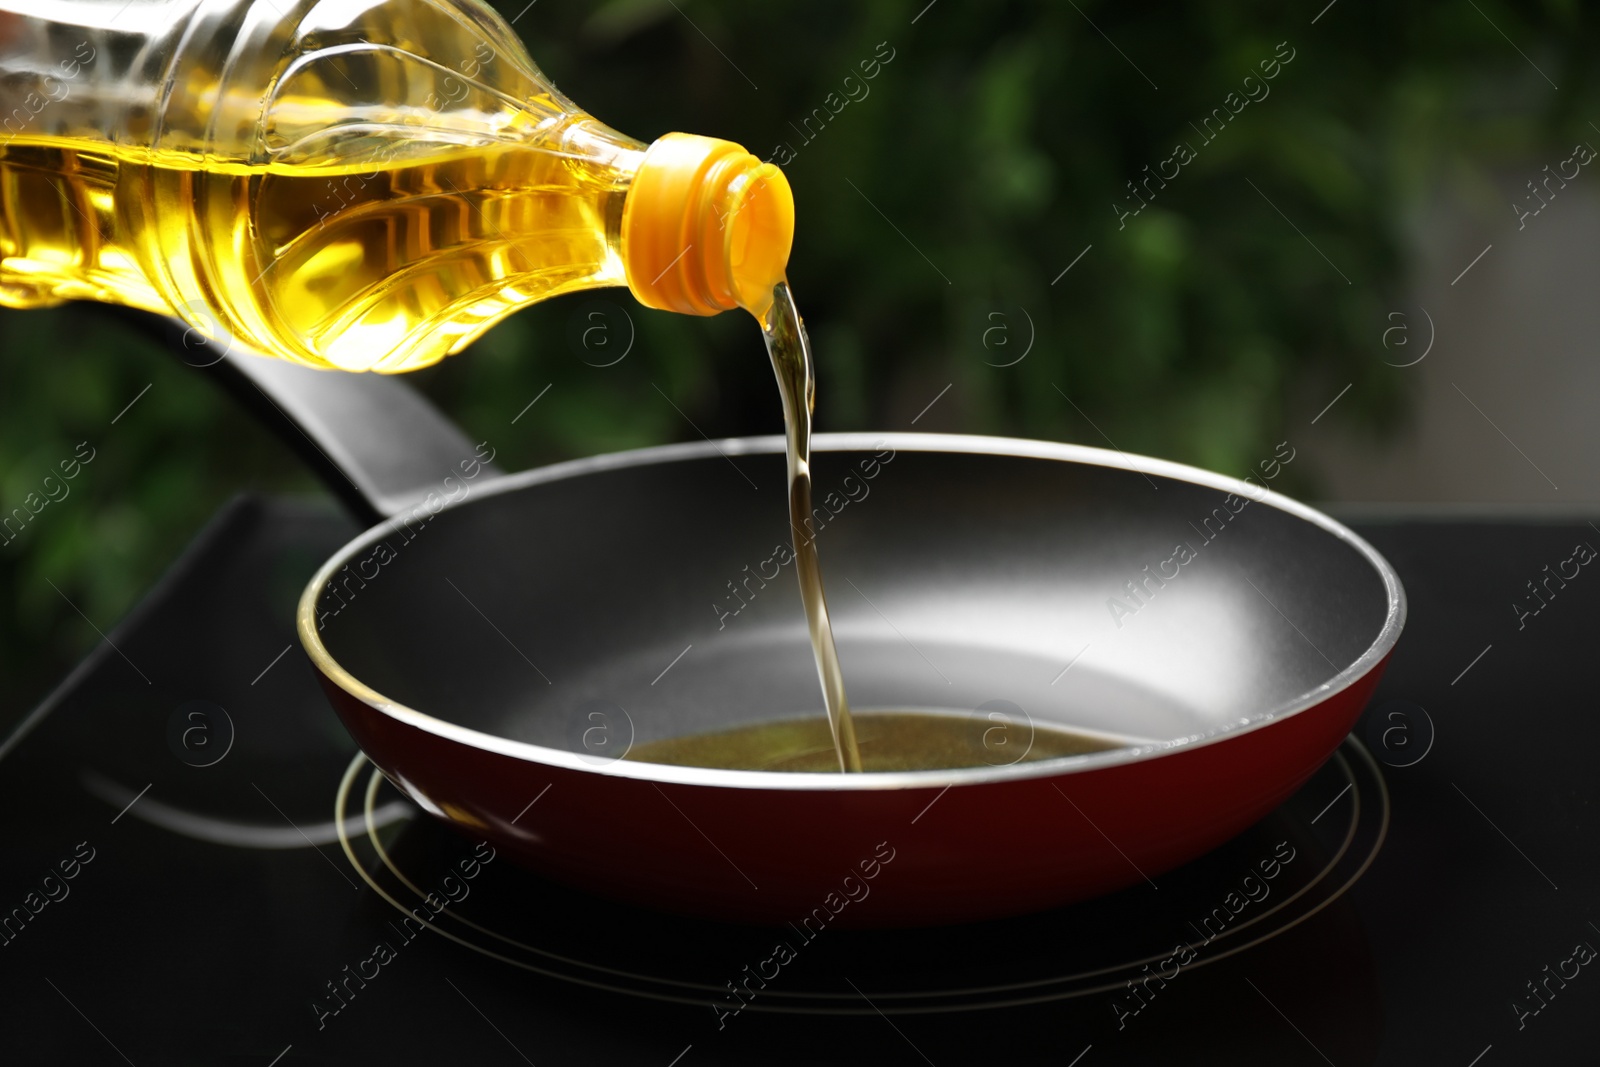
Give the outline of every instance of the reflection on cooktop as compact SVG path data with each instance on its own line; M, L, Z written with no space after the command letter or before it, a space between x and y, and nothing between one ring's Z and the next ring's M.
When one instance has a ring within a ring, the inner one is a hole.
M721 1026L744 1011L848 1016L963 1011L1082 998L1099 999L1106 1014L1125 1026L1182 976L1277 937L1335 904L1375 858L1387 831L1388 799L1377 765L1353 738L1300 792L1271 817L1201 860L1111 896L1037 915L933 930L850 931L792 925L770 928L720 924L640 909L566 889L500 860L484 878L472 880L496 853L485 843L472 847L446 825L425 816L381 826L369 816L393 803L398 793L362 756L354 760L340 788L335 820L363 830L341 841L356 872L398 915L406 943L425 930L500 962L576 984L634 996L706 1007ZM1328 945L1333 954L1356 946Z

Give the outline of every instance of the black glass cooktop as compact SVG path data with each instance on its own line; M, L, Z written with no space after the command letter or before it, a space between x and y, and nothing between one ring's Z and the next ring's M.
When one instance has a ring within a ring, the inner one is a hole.
M1594 774L1596 590L1559 572L1579 543L1600 545L1600 531L1582 521L1444 521L1404 516L1355 524L1400 571L1412 614L1389 671L1355 736L1280 811L1203 860L1098 901L1006 922L916 931L797 933L680 919L581 895L544 882L420 813L363 760L328 707L292 634L293 602L316 565L355 530L316 505L242 498L220 515L157 589L0 749L0 1046L6 1063L260 1064L351 1063L909 1064L1042 1063L1080 1067L1117 1063L1428 1064L1591 1063L1600 974L1588 971L1600 941ZM776 978L762 978L781 943L793 954Z

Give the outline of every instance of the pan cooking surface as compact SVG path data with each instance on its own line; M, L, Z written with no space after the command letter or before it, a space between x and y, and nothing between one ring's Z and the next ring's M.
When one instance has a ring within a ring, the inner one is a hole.
M920 451L824 438L817 462L819 542L851 701L862 707L939 708L973 713L1000 700L1043 722L1107 733L1135 743L1188 737L1292 705L1357 661L1383 630L1391 602L1380 573L1358 548L1296 515L1179 478L1029 457ZM378 532L318 600L324 645L340 666L387 698L440 719L504 738L600 756L639 742L822 711L793 572L785 552L781 453L769 451L590 470L579 478L522 477L427 521Z

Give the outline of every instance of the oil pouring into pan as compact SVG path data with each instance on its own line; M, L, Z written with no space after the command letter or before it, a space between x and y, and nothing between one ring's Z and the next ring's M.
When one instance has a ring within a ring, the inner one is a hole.
M617 757L624 748L671 750L676 739L815 718L826 738L802 610L791 585L774 581L723 627L705 604L782 532L783 507L727 470L731 459L760 486L781 486L785 467L779 439L738 439L602 456L501 478L433 517L408 539L409 511L373 528L326 563L303 595L299 634L340 716L372 761L425 808L555 879L640 904L725 919L781 922L805 916L863 862L892 849L865 898L839 913L838 923L865 926L956 922L1045 909L1155 877L1241 833L1284 801L1334 752L1364 708L1402 628L1405 598L1392 568L1365 542L1316 510L1233 479L1166 462L1054 443L942 435L820 435L813 443L818 484L832 484L891 452L868 497L820 536L836 588L834 631L853 706L949 716L966 730L970 766L857 773L692 767ZM1250 494L1257 498L1119 630L1104 604L1207 519ZM1015 752L1056 731L1091 742L1080 753L1021 759ZM328 593L386 544L381 571L337 604ZM319 605L339 608L319 627Z
M648 146L600 125L541 76L510 27L477 0L392 0L359 6L299 0L137 0L109 19L80 4L43 18L0 0L0 112L26 108L28 123L0 148L14 246L0 262L0 300L17 307L88 298L181 316L222 371L266 394L318 445L314 460L358 513L382 520L323 566L299 604L299 635L345 725L380 769L421 806L559 881L648 905L723 918L779 922L804 915L864 863L876 863L872 892L839 916L860 926L951 922L1044 909L1159 875L1239 833L1284 800L1331 755L1370 696L1404 621L1404 597L1391 567L1353 533L1309 508L1233 479L1155 460L1041 442L931 435L809 435L814 386L809 347L785 277L795 208L783 174L730 142L673 133ZM398 383L327 371L406 371L455 353L516 308L564 292L625 283L646 306L700 316L741 308L759 320L784 400L787 436L642 450L506 476ZM819 530L812 486L827 500L873 471L870 492ZM1131 618L1105 608L1133 584L1145 605ZM750 560L775 560L779 571L749 581ZM820 551L826 550L834 600L822 594Z

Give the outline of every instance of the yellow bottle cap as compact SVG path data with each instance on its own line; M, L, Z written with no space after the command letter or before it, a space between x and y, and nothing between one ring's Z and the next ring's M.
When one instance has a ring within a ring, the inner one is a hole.
M760 316L770 303L772 287L783 280L793 238L794 210L792 193L783 172L730 141L673 132L652 143L632 181L624 206L621 235L622 257L630 290L645 306L705 317L741 306Z

